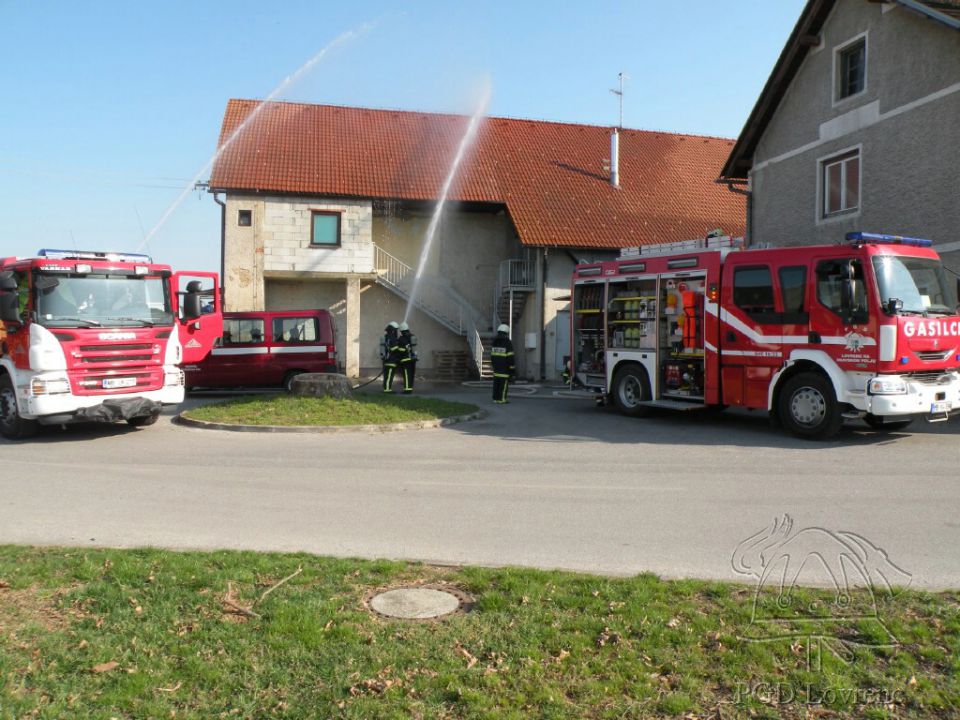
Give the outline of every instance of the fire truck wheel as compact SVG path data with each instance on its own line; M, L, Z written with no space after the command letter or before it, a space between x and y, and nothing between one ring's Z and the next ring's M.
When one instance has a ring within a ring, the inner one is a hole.
M0 435L9 439L25 439L35 435L39 428L39 422L22 418L18 413L15 391L12 381L8 375L3 375L0 379Z
M638 365L627 365L617 370L614 376L612 392L613 399L620 412L628 416L639 417L647 415L650 411L649 407L639 404L651 399L650 386L646 371Z
M837 434L842 424L842 417L832 384L826 376L817 372L803 372L787 380L780 394L779 413L782 423L789 431L798 436L817 439L825 439Z
M144 427L152 425L156 423L161 413L153 413L148 415L130 418L127 421L130 426L135 427Z
M876 416L868 413L863 419L872 429L880 431L895 431L903 429L907 427L913 422L913 418L908 419L894 420L881 416Z

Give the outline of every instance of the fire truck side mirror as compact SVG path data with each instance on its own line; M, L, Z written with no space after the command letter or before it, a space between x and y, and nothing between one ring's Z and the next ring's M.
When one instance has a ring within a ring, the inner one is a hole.
M18 286L15 274L11 271L0 272L0 320L7 322L19 323L23 321L20 316L20 311Z
M202 289L200 281L192 281L187 283L185 292L183 298L183 316L185 320L194 320L202 315Z

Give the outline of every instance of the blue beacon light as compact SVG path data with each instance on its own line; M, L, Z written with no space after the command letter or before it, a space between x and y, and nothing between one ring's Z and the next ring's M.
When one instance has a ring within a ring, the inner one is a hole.
M855 242L883 244L898 244L919 247L932 247L933 243L931 240L904 236L880 234L876 233L858 232L848 232L845 237L848 241Z

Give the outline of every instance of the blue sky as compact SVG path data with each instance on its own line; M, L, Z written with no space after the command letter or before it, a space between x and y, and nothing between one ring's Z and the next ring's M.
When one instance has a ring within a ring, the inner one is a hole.
M470 114L486 76L491 86L490 115L605 125L617 124L618 100L612 93L619 72L625 72L624 126L736 138L804 5L804 0L688 0L682 3L635 0L628 2L489 1L484 3L367 1L196 2L0 0L0 88L0 196L5 218L0 227L0 255L32 255L39 247L136 250L149 233L149 252L178 269L219 270L219 208L208 193L190 192L161 224L161 219L213 156L227 99L267 97L335 38L352 32L284 90L277 100Z

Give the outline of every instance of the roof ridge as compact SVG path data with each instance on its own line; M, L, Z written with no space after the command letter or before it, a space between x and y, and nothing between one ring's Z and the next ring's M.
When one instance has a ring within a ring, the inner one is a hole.
M451 118L466 118L470 116L463 113L443 112L423 110L411 110L395 108L382 108L324 103L313 103L273 100L268 101L245 98L230 98L227 103L239 103L260 104L266 102L277 104L311 108L326 108L387 113L400 113L408 115L424 115ZM570 121L555 120L493 115L486 115L488 120L522 123L532 123L538 125L553 125L567 127L578 127L609 130L614 129L614 125L601 125ZM708 139L732 142L737 138L697 133L683 133L675 131L652 129L621 127L620 132L638 133L654 135L669 135L683 137Z

